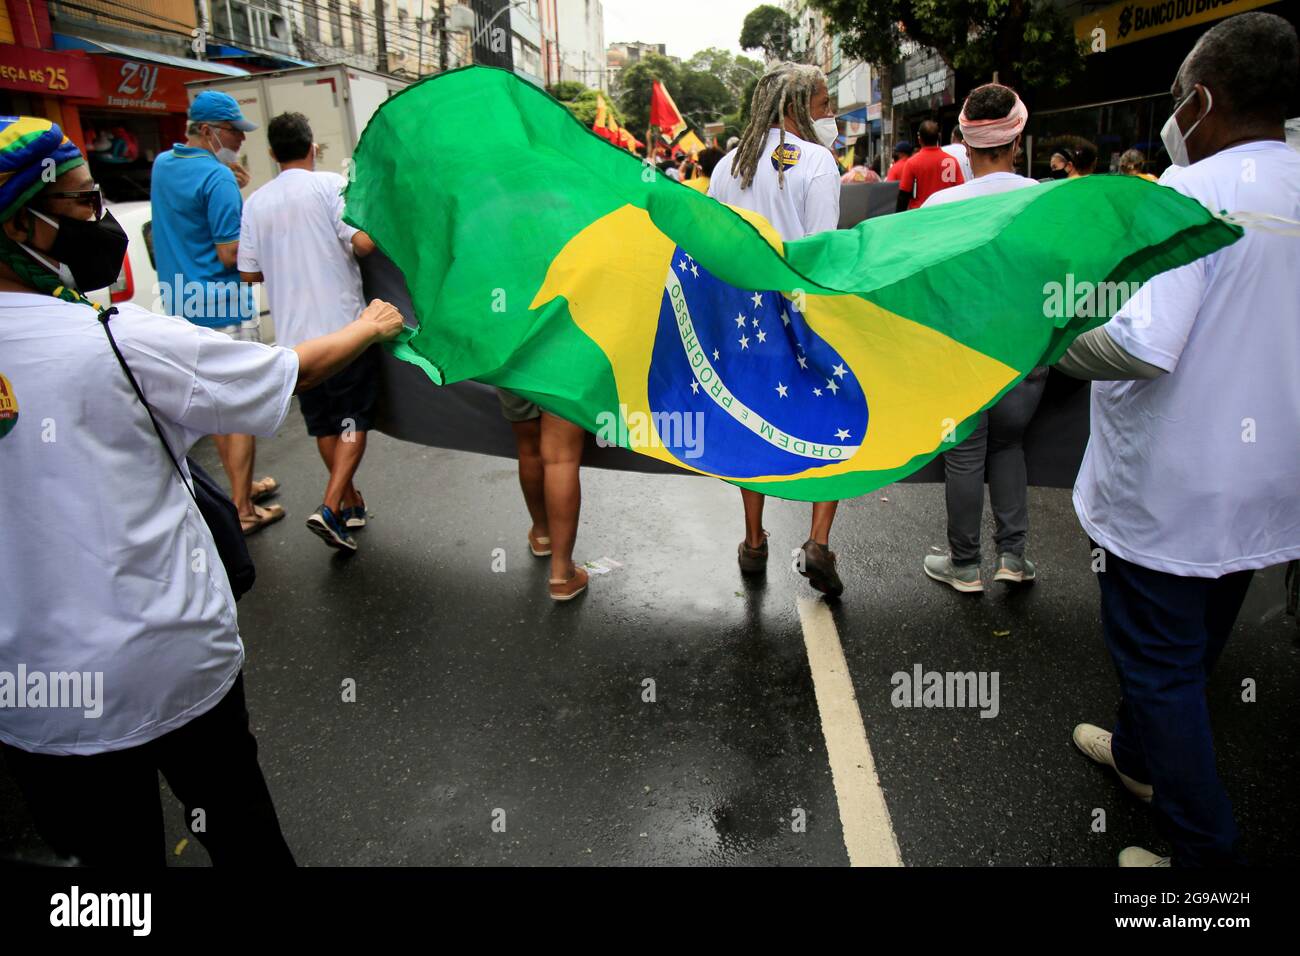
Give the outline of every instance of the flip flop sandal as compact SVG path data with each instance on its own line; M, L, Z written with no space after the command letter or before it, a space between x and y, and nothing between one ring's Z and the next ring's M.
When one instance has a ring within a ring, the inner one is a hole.
M560 579L549 579L549 596L556 601L569 601L576 597L586 590L589 579L588 573L581 566L576 566L574 576L568 580Z
M257 502L278 492L280 486L278 481L272 477L268 476L251 482L250 491L250 500Z
M531 554L536 557L546 557L552 554L550 537L534 537L530 529L528 533L528 541Z
M278 504L265 508L254 506L254 516L250 518L241 516L240 520L242 529L245 536L251 535L284 518L286 513L283 507Z

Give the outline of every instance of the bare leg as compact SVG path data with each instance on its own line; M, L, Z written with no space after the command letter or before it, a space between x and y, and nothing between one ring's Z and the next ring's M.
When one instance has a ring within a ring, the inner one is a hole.
M344 506L345 493L351 488L351 481L363 458L367 443L367 432L358 431L351 434L351 440L338 440L335 447L330 477L325 491L324 504L332 510L335 514L339 514Z
M532 524L531 533L533 538L549 538L549 530L544 489L544 468L541 449L541 417L532 420L511 423L517 444L519 481L525 502Z
M572 559L581 504L579 472L585 433L581 428L565 420L544 412L541 419L541 456L544 468L544 488L545 508L552 544L551 579L568 580L576 573Z
M745 519L745 542L748 547L755 548L761 548L764 542L763 527L763 514L766 495L743 488L739 490L742 497Z
M250 517L255 513L250 495L255 454L255 438L250 435L231 434L212 436L224 468L230 482L232 500L241 517Z
M813 503L810 537L814 542L824 545L828 545L829 535L839 502L835 501Z

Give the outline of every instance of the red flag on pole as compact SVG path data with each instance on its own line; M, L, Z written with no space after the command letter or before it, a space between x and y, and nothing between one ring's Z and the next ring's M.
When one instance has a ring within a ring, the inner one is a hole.
M667 90L656 79L653 83L650 116L651 126L657 126L670 142L675 140L686 129L687 125Z

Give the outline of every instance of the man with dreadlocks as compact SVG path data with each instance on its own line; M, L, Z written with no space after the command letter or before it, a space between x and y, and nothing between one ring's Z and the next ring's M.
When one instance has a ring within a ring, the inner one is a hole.
M838 134L825 78L816 67L783 62L769 70L757 83L751 105L751 118L736 147L719 162L712 175L708 195L725 203L762 214L786 242L838 227L840 172L830 148ZM818 502L814 503L810 538L804 545L800 571L815 589L835 597L844 590L827 542L838 502ZM768 548L762 519L766 496L741 488L745 514L746 535L739 547L739 562L742 573L761 573L766 567Z

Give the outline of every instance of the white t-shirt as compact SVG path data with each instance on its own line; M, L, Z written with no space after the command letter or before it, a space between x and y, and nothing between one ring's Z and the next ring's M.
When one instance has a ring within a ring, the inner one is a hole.
M941 147L943 151L957 159L963 174L963 178L965 182L970 182L974 177L969 157L969 153L965 145L961 143L950 143Z
M935 192L922 204L923 208L980 196L991 195L1039 185L1037 180L1007 172L995 172L977 178L967 179L964 183Z
M837 229L839 218L841 172L831 152L822 145L804 140L789 132L785 133L785 167L784 188L778 185L777 153L780 148L780 130L772 127L759 161L755 177L749 189L741 190L741 178L732 176L732 164L736 155L735 149L720 160L711 177L708 195L722 202L759 213L773 225L784 241L791 241L820 232Z
M0 485L7 503L0 510L0 740L23 750L53 754L92 754L141 745L188 722L218 704L240 671L243 655L230 586L208 527L182 484L119 364L93 309L40 294L0 293L0 371L19 416L0 440ZM113 334L184 470L184 453L200 436L217 433L274 434L287 412L299 369L294 351L246 342L126 303L110 321ZM77 706L48 707L69 700L65 695L36 708L36 675L86 673ZM98 714L92 697L99 684Z
M1184 576L1217 577L1234 571L1268 567L1300 556L1300 239L1248 226L1242 240L1186 266L1158 275L1104 327L1126 352L1169 372L1152 381L1094 382L1091 395L1091 437L1074 490L1074 505L1084 529L1098 543L1124 559L1144 567ZM1185 168L1171 167L1159 182L1196 199L1213 211L1268 213L1300 220L1300 157L1279 141L1260 141L1232 147Z
M288 347L336 331L357 318L365 306L359 266L350 243L357 230L342 222L344 177L334 173L287 169L251 195L243 206L238 262L240 272L262 272L278 343Z

